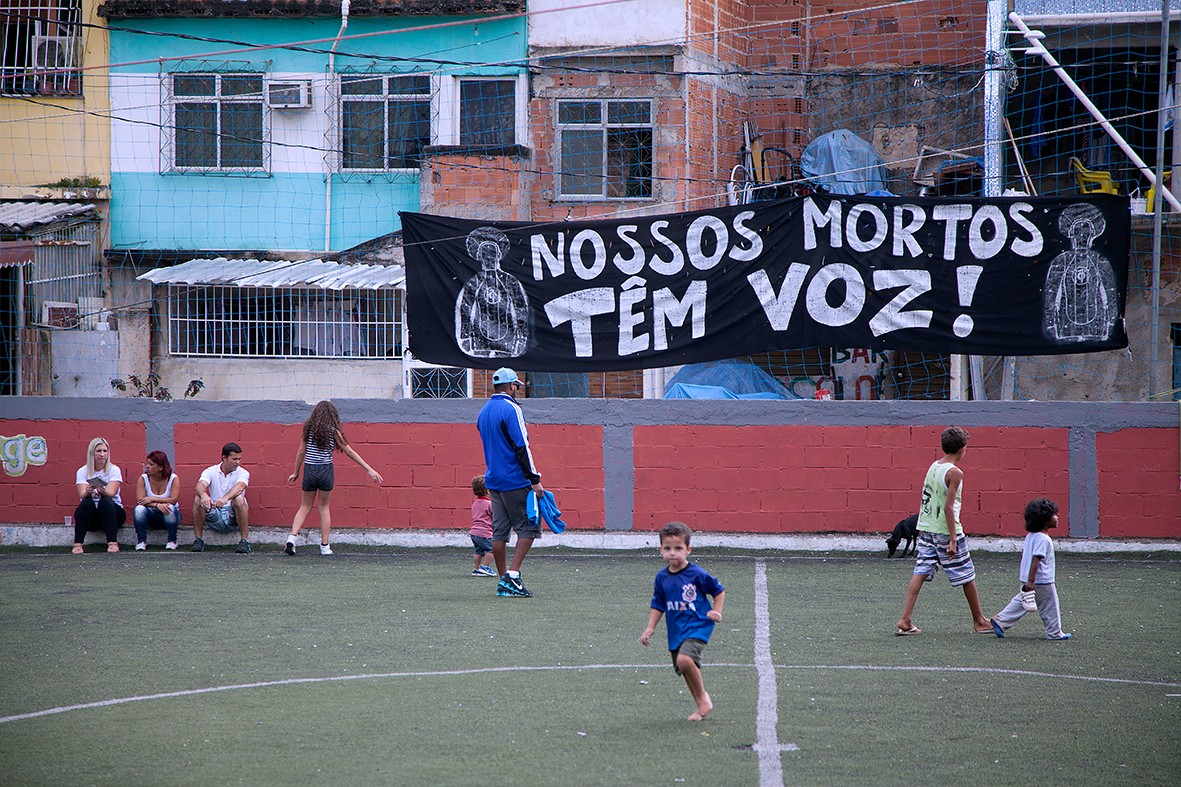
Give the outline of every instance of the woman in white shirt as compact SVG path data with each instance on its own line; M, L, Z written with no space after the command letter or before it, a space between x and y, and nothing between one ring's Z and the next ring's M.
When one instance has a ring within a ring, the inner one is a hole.
M82 554L85 535L88 531L102 529L107 537L107 552L118 552L117 531L127 520L120 496L120 488L123 480L120 469L111 463L109 444L103 438L94 438L89 444L86 464L78 469L76 476L76 487L80 501L74 513L75 539L72 553Z
M144 466L144 471L137 483L137 499L133 514L133 520L137 535L136 550L146 550L147 529L167 529L168 539L165 549L174 551L177 547L177 531L181 518L179 506L180 484L178 477L173 471L167 456L163 451L155 450L147 455Z

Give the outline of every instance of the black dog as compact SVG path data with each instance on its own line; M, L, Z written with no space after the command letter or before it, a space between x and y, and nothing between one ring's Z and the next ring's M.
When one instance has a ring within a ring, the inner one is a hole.
M888 557L893 557L898 546L904 540L906 540L901 557L905 557L908 550L913 550L917 537L917 527L918 515L914 514L898 522L891 535L886 541L889 552Z

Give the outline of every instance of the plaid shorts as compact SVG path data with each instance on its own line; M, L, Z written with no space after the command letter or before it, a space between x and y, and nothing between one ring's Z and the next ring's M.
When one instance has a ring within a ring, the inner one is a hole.
M918 531L918 537L914 575L925 575L928 582L932 580L935 573L941 566L946 573L952 586L962 586L974 580L975 576L974 566L967 545L965 536L961 535L957 538L955 555L951 556L947 555L947 549L950 544L950 536L945 534L936 534L925 531Z
M221 508L214 506L205 514L204 525L217 532L224 533L233 532L238 530L234 513L231 506L229 505Z

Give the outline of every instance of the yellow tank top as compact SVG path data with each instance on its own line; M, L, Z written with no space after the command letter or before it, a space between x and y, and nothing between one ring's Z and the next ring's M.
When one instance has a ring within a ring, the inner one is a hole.
M946 474L955 465L950 462L936 462L931 465L924 479L918 525L918 530L939 534L949 534L944 510L947 504L947 491ZM957 536L963 533L960 518L962 483L957 489L954 501L952 502L953 518L955 523Z

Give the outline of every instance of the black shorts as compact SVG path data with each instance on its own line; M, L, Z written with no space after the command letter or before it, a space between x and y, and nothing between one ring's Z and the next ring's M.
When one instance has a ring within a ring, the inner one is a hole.
M334 487L334 468L333 464L313 465L305 464L303 470L302 490L306 492L311 491L332 491Z

